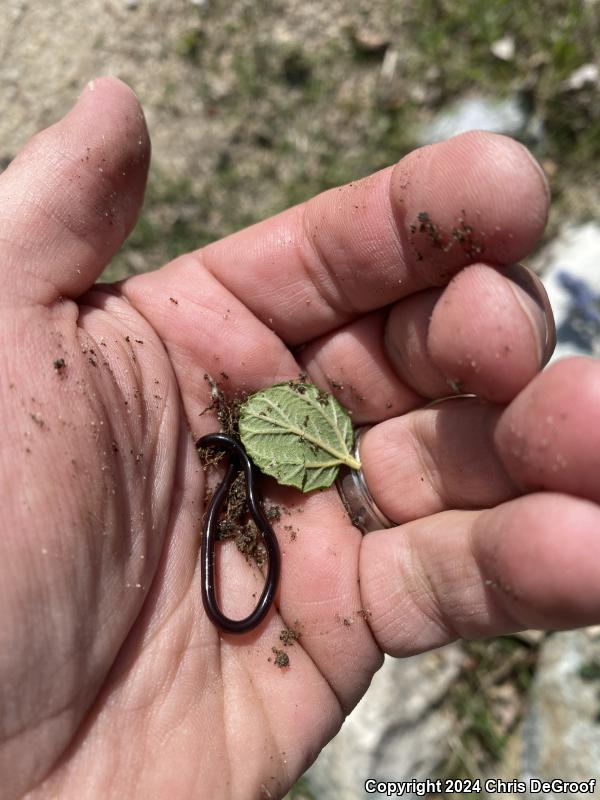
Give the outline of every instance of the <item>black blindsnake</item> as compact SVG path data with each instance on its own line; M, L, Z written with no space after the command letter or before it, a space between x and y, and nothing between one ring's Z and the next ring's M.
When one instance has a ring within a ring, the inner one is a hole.
M255 482L256 476L255 468L239 442L230 436L222 433L213 433L200 438L196 443L197 448L211 447L225 450L231 458L225 477L215 492L207 509L201 547L201 584L203 605L208 616L215 625L228 633L245 633L253 629L261 623L271 607L278 584L280 572L280 555L278 543L272 528L262 510ZM268 556L268 569L263 590L254 610L245 619L235 620L225 617L218 604L215 591L215 550L220 513L238 468L240 465L244 473L246 483L247 507L255 523L262 535Z

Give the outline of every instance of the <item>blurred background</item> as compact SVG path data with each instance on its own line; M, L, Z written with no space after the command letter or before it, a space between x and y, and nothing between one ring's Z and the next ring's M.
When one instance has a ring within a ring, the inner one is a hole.
M4 168L31 135L65 114L87 81L101 74L115 74L134 87L144 107L153 143L153 158L144 212L127 245L105 272L108 280L157 267L169 258L223 236L325 189L364 175L396 161L411 149L475 127L510 134L528 145L541 162L552 186L553 204L548 231L529 265L543 276L559 320L559 353L584 352L600 355L600 49L600 2L593 0L321 0L299 3L292 0L88 0L84 3L2 0L0 28L0 168ZM366 776L397 780L424 777L593 777L600 764L600 640L596 629L560 634L528 633L481 643L459 644L425 656L387 663L367 696L342 731L291 794L317 800L363 798Z

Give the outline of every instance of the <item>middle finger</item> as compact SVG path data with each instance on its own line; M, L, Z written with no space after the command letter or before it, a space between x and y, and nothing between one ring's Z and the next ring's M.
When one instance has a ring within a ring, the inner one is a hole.
M495 402L508 402L530 381L547 361L554 347L555 335L552 314L544 288L537 278L523 266L517 264L502 270L477 263L460 271L445 289L431 289L416 293L387 309L371 313L299 349L297 357L314 382L335 395L353 415L354 424L376 423L422 405L424 401L459 393L472 393Z

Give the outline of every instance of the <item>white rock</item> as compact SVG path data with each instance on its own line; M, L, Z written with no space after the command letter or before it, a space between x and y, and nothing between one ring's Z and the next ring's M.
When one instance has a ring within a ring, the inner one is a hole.
M384 780L404 780L430 777L448 754L448 740L453 724L453 718L438 705L457 676L464 656L456 644L436 651L400 660L387 657L380 671L376 674L366 695L348 718L339 734L324 749L306 776L312 793L321 800L361 800L365 797L364 782L369 775ZM380 798L380 794L370 794L374 798ZM410 800L411 794L404 796L404 800Z
M591 321L582 320L575 311L575 303L573 295L565 287L560 277L561 273L566 273L576 280L584 281L591 293L600 296L600 227L597 223L592 222L581 225L569 226L534 259L531 265L541 276L549 297L556 320L558 341L553 360L569 355L590 354L600 355L600 328Z
M452 136L472 130L483 130L510 135L518 135L524 128L527 121L526 116L515 98L500 100L478 95L472 95L461 99L446 109L439 113L425 129L421 131L419 138L422 144L429 144L444 140Z
M522 776L546 779L557 777L581 780L585 778L596 777L600 758L600 726L598 722L600 681L595 678L585 680L581 670L588 664L598 664L600 659L600 642L589 638L583 630L551 635L542 646L531 696L531 704L525 719L522 732L521 765Z
M573 72L566 80L565 85L570 89L575 90L579 90L588 85L597 85L600 72L598 66L593 63L588 63L583 65Z
M512 61L515 54L515 41L513 37L509 35L506 35L492 44L490 48L492 54L502 61Z

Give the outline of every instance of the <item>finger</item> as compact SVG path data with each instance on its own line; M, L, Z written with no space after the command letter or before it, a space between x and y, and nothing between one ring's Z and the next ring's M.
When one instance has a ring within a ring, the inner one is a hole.
M508 402L534 377L549 357L554 345L554 322L545 291L533 273L518 264L502 270L477 263L460 271L445 289L431 289L418 292L396 303L389 312L384 310L367 315L315 340L299 350L297 356L302 366L322 388L333 393L352 412L354 422L360 424L374 423L422 405L422 398L440 398L455 392L473 393L496 402Z
M363 541L360 572L364 607L370 611L369 623L377 641L385 652L398 656L404 656L443 645L457 638L482 638L528 628L557 629L593 624L600 620L600 511L595 504L563 495L537 494L518 499L484 512L447 512L393 529L368 534Z
M519 494L519 489L505 471L494 448L494 431L502 409L472 398L457 398L383 422L366 431L361 438L360 455L364 477L376 504L387 517L397 523L403 523L450 509L478 509L494 506Z
M442 292L434 290L413 296L395 306L386 325L386 351L400 378L418 393L432 399L448 395L450 391L475 394L496 402L508 402L526 385L548 361L555 345L555 331L552 313L546 293L541 283L529 270L519 265L499 269L477 263L459 272Z
M355 425L371 424L401 414L422 404L424 399L399 377L386 353L385 332L388 314L387 310L380 310L363 316L331 333L325 335L298 349L296 357L303 370L310 376L311 381L324 390L334 395L351 414Z
M60 296L76 297L89 288L121 245L135 223L141 206L149 160L150 144L142 112L132 90L114 78L102 78L89 83L71 112L61 121L34 137L2 175L0 181L0 200L3 212L0 221L0 250L2 257L0 276L3 297L13 303L19 299L29 302L50 303Z
M574 358L559 362L540 374L506 409L472 398L456 398L376 424L362 436L360 450L363 473L376 504L387 517L399 524L446 510L492 507L525 491L544 489L578 495L597 502L600 498L597 476L600 463L600 363L592 358Z
M507 408L499 422L495 436L496 448L504 467L520 487L527 490L540 489L564 492L600 502L600 361L587 357L577 357L558 361L537 377Z
M215 429L215 413L208 413L214 405L213 384L218 384L229 397L252 393L273 383L298 378L301 369L290 352L272 330L260 321L208 271L199 267L198 259L188 253L157 271L133 276L120 284L120 290L134 308L148 319L166 347L177 378L189 423L196 438Z
M282 572L278 597L278 609L286 626L301 634L299 643L328 683L345 713L349 712L366 690L373 674L381 664L381 653L370 632L361 598L358 564L362 536L352 524L335 488L299 497L297 492L288 487L280 486L269 480L265 486L267 502L281 509L281 518L274 523L282 554Z
M255 315L268 324L289 344L297 344L331 330L360 314L386 305L421 289L445 284L459 269L482 258L493 264L511 264L529 252L544 228L548 206L548 191L540 168L520 144L501 136L480 132L462 135L448 141L417 150L392 167L360 181L324 193L306 203L203 249L202 256L207 267L237 298L242 298Z

